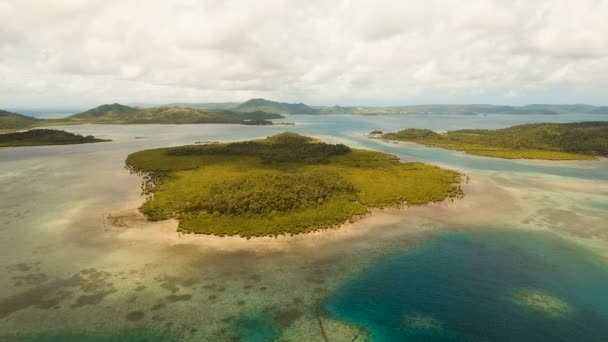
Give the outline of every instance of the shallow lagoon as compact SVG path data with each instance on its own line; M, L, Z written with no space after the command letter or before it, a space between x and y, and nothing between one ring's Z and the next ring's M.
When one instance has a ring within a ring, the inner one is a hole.
M521 259L537 245L551 244L559 236L558 247L584 248L585 253L549 253L541 259L569 270L572 265L605 264L608 259L608 163L604 160L593 162L556 162L496 160L404 144L396 145L366 139L363 134L373 129L394 130L413 126L442 130L472 127L501 127L524 122L602 120L602 115L517 116L513 115L472 116L291 116L283 120L299 124L292 127L256 127L225 125L135 125L129 126L89 125L65 127L68 131L113 139L111 143L0 149L0 258L0 341L132 340L137 341L175 340L186 341L261 340L277 335L283 340L322 340L319 318L330 341L351 341L363 328L376 332L373 322L357 320L322 305L349 293L350 284L369 281L375 267L393 259L419 260L421 271L434 266L430 259L415 259L419 252L431 249L442 241L458 241L447 246L455 253L468 251L460 240L472 239L480 244L506 243L513 251L509 260L503 254L489 254L518 273L524 273L527 263L510 263L514 257ZM230 244L201 242L191 237L173 234L171 239L139 238L153 235L149 228L116 229L105 225L104 214L140 204L139 179L123 169L125 155L141 149L206 141L240 140L276 134L287 129L356 146L382 150L399 155L406 160L421 160L465 172L472 180L463 186L467 197L457 202L379 212L349 227L318 237L301 236L291 239L238 241ZM574 274L569 283L584 282L557 290L540 282L554 279L551 270L541 270L534 284L570 303L573 308L583 308L594 298L596 316L606 311L599 292L582 296L578 291L585 286L595 286L606 277L601 269ZM478 302L482 291L463 293L453 299L462 303ZM427 326L435 320L413 315L409 325ZM507 318L516 320L530 313L517 305ZM428 276L413 278L412 289L431 280L432 272L421 273ZM404 306L412 305L406 291L393 293ZM488 325L484 329L511 336L520 336ZM467 276L452 287L466 286L474 278ZM256 336L250 333L251 325L263 327ZM565 324L562 329L574 331L577 326ZM374 294L382 301L387 292ZM456 269L466 273L468 264ZM441 253L429 252L440 260ZM470 230L486 232L468 235ZM442 327L450 326L444 317Z

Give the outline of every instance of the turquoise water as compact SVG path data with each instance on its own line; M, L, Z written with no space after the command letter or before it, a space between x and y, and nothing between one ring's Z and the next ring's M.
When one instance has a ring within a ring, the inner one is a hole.
M443 131L468 128L486 128L491 129L502 128L520 124L540 122L553 122L604 121L608 120L608 115L583 115L573 114L567 115L544 116L540 115L500 115L478 116L442 115L398 115L376 116L333 116L320 118L312 116L291 116L284 120L302 122L308 124L303 126L294 126L293 130L311 134L323 134L355 141L361 146L366 148L380 150L397 155L406 159L414 159L437 164L465 169L489 171L537 173L549 175L598 180L608 180L608 173L606 169L589 165L585 167L561 164L556 166L526 161L510 160L472 156L460 152L434 148L427 148L419 146L387 144L377 140L365 139L362 135L373 130L395 131L407 128L425 128L437 131Z
M595 341L608 341L608 273L586 253L568 243L544 234L515 232L459 232L443 234L414 251L389 257L347 284L327 302L326 308L333 315L366 328L371 334L374 341ZM516 304L509 294L522 289L537 291L556 297L568 304L571 310L562 316L547 315ZM425 317L430 324L411 324L411 317Z

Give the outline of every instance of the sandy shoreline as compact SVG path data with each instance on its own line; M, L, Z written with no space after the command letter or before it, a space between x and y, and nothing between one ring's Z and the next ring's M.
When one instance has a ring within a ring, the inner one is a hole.
M113 218L107 221L117 220L121 223L108 223L108 231L121 240L144 241L170 245L185 244L191 244L224 251L246 250L265 251L270 252L287 250L296 246L301 247L312 247L337 241L342 241L364 236L374 229L380 226L393 224L400 221L402 217L397 209L391 210L373 209L367 214L352 223L348 222L332 228L322 229L303 234L245 238L238 236L220 236L177 232L178 220L172 219L154 222L146 220L145 216L136 209L132 208L109 213Z
M557 160L516 158L514 159L477 155L465 152L466 151L448 149L434 146L430 146L409 141L387 140L379 137L369 136L369 134L363 135L369 139L379 141L388 145L406 146L410 148L425 149L448 151L455 154L464 155L464 156L478 159L493 160L505 160L519 163L540 165L547 166L557 166L580 167L596 166L608 167L608 158L600 156L596 156L596 159L588 160Z
M178 221L174 219L154 222L149 221L136 209L146 200L138 195L132 197L122 209L110 212L111 219L106 218L106 230L111 236L124 241L137 242L149 242L162 245L193 245L203 248L224 251L253 251L257 253L285 251L295 248L305 248L322 247L335 243L367 238L427 230L484 228L509 229L517 228L552 231L571 240L576 240L588 247L598 238L582 230L564 230L555 222L542 222L542 213L552 206L551 200L545 192L555 193L608 195L608 184L582 180L572 180L566 181L560 176L551 177L534 175L522 175L515 178L511 175L507 177L497 173L486 173L479 172L471 174L469 182L462 182L461 186L465 194L464 198L456 199L416 206L405 206L401 208L371 209L368 214L351 223L348 222L333 228L319 230L303 234L272 237L253 237L248 239L238 236L218 236L198 234L186 234L177 232ZM530 195L529 189L538 189L538 195ZM397 225L397 229L385 229L381 228ZM600 251L603 255L608 251Z
M245 238L238 236L219 236L177 232L178 221L174 219L159 221L147 221L145 216L137 209L146 199L139 196L132 198L123 209L113 211L109 213L105 220L106 230L118 238L123 240L155 242L165 244L193 244L221 250L244 250L269 251L286 250L294 247L317 246L338 241L361 238L382 227L408 220L412 223L426 220L426 215L435 211L444 211L450 207L451 211L469 210L472 205L466 197L462 199L451 199L419 206L404 206L400 208L394 207L381 209L372 207L367 214L360 217L353 222L347 222L331 228L321 229L303 234ZM479 192L471 190L479 185L475 183L460 182L461 186L465 192Z

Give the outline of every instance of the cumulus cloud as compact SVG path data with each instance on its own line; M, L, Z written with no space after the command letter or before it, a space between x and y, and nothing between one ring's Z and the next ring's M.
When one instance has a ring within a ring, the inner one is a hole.
M0 2L0 105L7 107L86 106L107 102L237 101L257 97L322 104L403 104L429 102L488 102L492 103L571 102L604 103L607 94L608 40L608 0L583 0L575 2L564 0L510 1L495 0L365 1L304 1L189 0L161 1L125 0L47 0L43 6L34 0Z

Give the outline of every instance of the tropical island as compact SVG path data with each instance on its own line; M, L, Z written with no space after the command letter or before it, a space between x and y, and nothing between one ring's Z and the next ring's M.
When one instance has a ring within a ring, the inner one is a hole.
M91 135L85 136L60 130L44 129L34 129L26 131L0 134L0 147L38 146L39 145L55 145L78 144L102 142L106 142L111 140L98 139Z
M142 192L149 197L139 210L151 221L175 218L179 221L178 231L217 235L238 235L246 237L305 233L342 224L367 213L370 209L403 205L418 205L463 196L459 183L461 177L458 173L423 163L401 163L397 157L376 151L352 149L342 144L328 144L315 139L293 133L282 133L265 139L228 143L216 143L144 150L129 155L126 160L127 168L143 176Z
M608 157L608 122L599 121L595 122L565 123L561 124L555 123L524 124L496 130L480 129L465 129L439 133L426 129L407 129L392 133L385 133L378 131L370 132L369 137L377 139L411 142L428 146L461 151L475 155L511 159L579 160L590 160L595 159L599 156Z
M270 113L259 111L239 111L220 109L206 109L184 108L175 106L171 107L167 106L150 108L136 108L115 103L101 106L60 119L41 119L5 111L0 111L0 131L11 131L36 127L47 126L90 124L208 124L212 123L221 124L242 124L252 120L267 120L285 118L281 115L276 113Z
M242 125L259 126L291 126L295 125L294 123L284 122L278 122L276 123L270 120L262 119L252 119L250 120L246 120L241 123Z
M245 125L260 126L264 126L273 125L273 122L269 120L263 119L254 119L250 120L246 120L241 124Z

